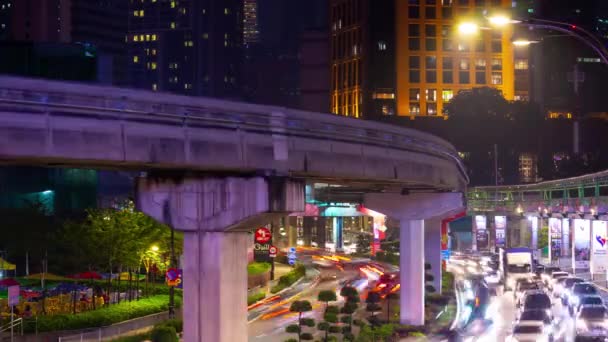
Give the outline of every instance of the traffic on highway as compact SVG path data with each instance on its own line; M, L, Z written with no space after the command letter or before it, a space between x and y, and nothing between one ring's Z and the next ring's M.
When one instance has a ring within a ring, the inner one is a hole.
M457 317L452 327L454 334L448 340L481 341L608 341L608 309L604 303L608 294L604 288L590 281L586 274L573 274L557 267L539 264L533 257L532 251L527 248L500 249L499 253L473 254L454 254L449 261L447 267L456 277L458 308Z

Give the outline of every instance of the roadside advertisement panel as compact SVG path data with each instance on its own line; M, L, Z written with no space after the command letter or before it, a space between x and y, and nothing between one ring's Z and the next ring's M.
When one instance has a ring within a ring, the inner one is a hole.
M549 259L554 261L559 259L561 257L562 245L562 229L561 225L562 221L561 219L552 217L548 219L549 227L549 234L548 239L550 248L549 249Z
M538 218L534 216L528 216L529 228L530 226L532 234L531 241L531 248L534 250L538 249Z
M506 247L506 216L495 216L494 220L495 222L495 232L496 236L495 241L495 246L498 248L502 248Z
M488 249L488 239L487 224L487 220L486 216L481 215L477 215L475 218L475 239L478 252L479 251L484 251Z
M573 259L573 269L589 269L590 249L590 220L580 219L574 219L573 234L573 249L572 253Z
M606 221L592 221L591 251L590 264L591 273L600 273L604 274L608 268L607 242L608 228Z

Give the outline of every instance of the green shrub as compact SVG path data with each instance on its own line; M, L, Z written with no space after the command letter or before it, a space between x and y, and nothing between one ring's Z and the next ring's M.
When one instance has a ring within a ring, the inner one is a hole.
M346 324L350 324L352 320L353 319L349 316L342 316L340 319L341 322Z
M324 320L330 323L336 323L338 322L338 318L337 314L327 312L324 316Z
M248 274L249 275L256 275L265 273L269 271L271 267L271 263L261 262L255 262L248 264L247 268Z
M310 333L302 333L300 336L301 339L304 340L313 340L313 335Z
M284 275L280 277L277 285L271 288L271 293L276 293L292 285L293 284L305 275L306 271L304 265L298 264L293 270Z
M427 336L424 333L420 332L412 332L407 335L411 337L417 337L424 338Z
M299 325L295 324L292 324L286 327L286 332L289 333L298 333L300 332L300 328Z
M328 306L327 309L326 313L329 313L338 314L340 310L338 306Z
M148 340L151 338L150 333L145 333L147 334L141 334L137 335L127 336L112 340L112 342L139 342Z
M353 325L360 327L366 324L365 323L365 322L361 320L357 319L354 319L353 321Z
M317 326L317 329L323 331L324 331L328 330L330 325L328 324L330 323L324 322L319 322Z
M96 327L101 327L128 320L161 312L168 310L168 296L161 295L130 302L124 302L95 310L76 314L67 314L47 316L38 316L38 332L82 329ZM26 332L34 332L36 326L32 325L28 325L24 327ZM176 307L181 307L182 299L180 296L175 296Z
M183 330L183 321L180 319L170 319L159 323L155 325L155 327L166 326L173 327L177 333L181 333Z
M151 338L152 342L178 342L177 334L175 329L170 326L160 326L154 328L151 333Z
M329 329L329 333L339 333L341 331L341 327L339 326L330 326Z
M260 291L258 292L248 296L247 299L248 306L249 305L251 305L265 298L266 296L266 295L265 291Z
M314 327L315 325L314 319L310 318L302 318L301 322L303 326Z

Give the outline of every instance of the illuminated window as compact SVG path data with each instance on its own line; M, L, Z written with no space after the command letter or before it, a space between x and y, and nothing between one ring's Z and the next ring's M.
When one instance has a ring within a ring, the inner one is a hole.
M157 89L157 84L155 83L153 84L152 85L152 90L156 91Z
M184 89L192 89L192 84L186 83L184 85Z
M468 59L461 59L459 65L459 69L462 70L469 70L470 66L469 61Z
M478 70L484 70L486 69L487 61L484 59L476 59L475 64L475 69Z
M175 22L171 22L170 24L170 28L173 29L177 28L176 27L176 23Z
M528 68L528 60L526 59L516 59L515 62L515 69L518 70L527 70Z
M442 89L442 99L444 103L446 103L450 101L453 98L454 94L453 90L448 89L444 89L443 91Z
M140 41L139 40L139 39L138 35L134 35L133 37L133 41L136 42Z
M181 8L180 11L181 14L186 14L186 8Z
M441 1L442 5L443 6L451 6L453 1L454 0L443 0Z
M151 40L154 41L158 40L157 39L157 35L156 34L152 34L151 36Z
M229 8L225 8L224 10L224 14L227 15L231 14L230 13L230 9Z
M134 10L133 13L134 16L137 17L139 16L139 11L138 10Z
M142 17L144 17L144 10L140 10L139 12L139 16Z
M409 91L409 99L410 101L414 101L416 102L420 100L420 89L416 88L410 88Z
M152 49L151 52L151 53L154 57L157 53L156 49Z
M157 64L156 62L152 62L151 64L151 68L152 70L156 70L157 68Z
M426 96L426 100L430 102L436 102L437 98L437 90L435 89L427 89L425 90Z
M502 60L500 59L492 59L492 70L502 70Z
M387 45L385 41L379 41L378 44L378 50L383 51L387 49Z
M171 1L171 8L175 8L176 6L176 1Z
M150 35L148 34L145 35L145 40L148 41L150 41Z
M491 76L491 84L496 85L501 85L502 83L502 73L493 72Z
M137 56L133 56L133 61L134 63L138 63L139 61L139 57Z
M418 104L410 104L410 115L419 115L420 113L420 105Z
M437 113L437 104L435 103L427 103L427 115L436 115Z
M143 42L145 37L142 33L140 36L139 34L139 39L142 43Z
M203 33L202 36L202 38L206 40L207 39L209 38L209 34L207 33Z
M193 45L193 41L184 41L184 46L187 47L192 47Z

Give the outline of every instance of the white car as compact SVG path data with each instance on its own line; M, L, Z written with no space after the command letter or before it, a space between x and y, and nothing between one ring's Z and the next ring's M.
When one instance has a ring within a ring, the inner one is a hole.
M552 273L548 283L547 285L550 290L553 290L553 288L557 281L561 278L565 278L570 276L569 273L561 271L557 271Z
M576 316L575 320L576 336L579 337L600 337L604 338L608 336L608 332L607 311L605 306L601 305L583 305Z
M546 342L550 341L550 327L545 326L544 322L534 321L523 321L518 323L514 326L512 334L507 337L506 341L509 342L533 341L540 342Z

